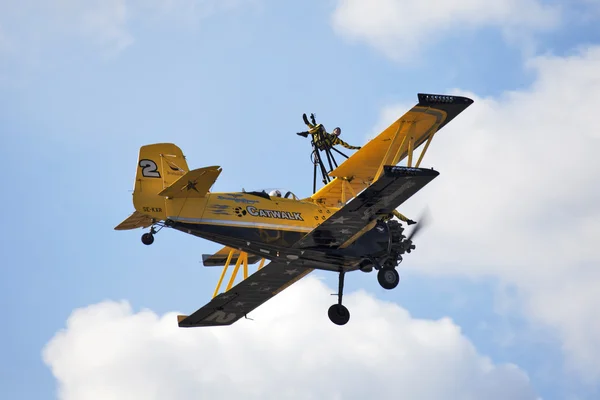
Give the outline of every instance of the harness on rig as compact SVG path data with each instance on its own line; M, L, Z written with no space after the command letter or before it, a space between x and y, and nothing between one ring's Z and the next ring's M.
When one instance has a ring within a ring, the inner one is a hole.
M331 178L328 174L339 166L331 150L346 158L349 157L332 146L341 145L346 148L356 150L362 147L352 146L340 139L341 129L337 126L332 133L328 133L322 124L317 124L315 118L314 114L309 115L311 119L310 123L305 113L303 115L303 121L309 127L309 131L299 132L297 134L304 137L311 135L311 145L313 149L311 153L311 161L314 167L313 180L313 195L316 191L317 171L321 173L323 185L331 182ZM328 171L323 160L326 160L329 168Z

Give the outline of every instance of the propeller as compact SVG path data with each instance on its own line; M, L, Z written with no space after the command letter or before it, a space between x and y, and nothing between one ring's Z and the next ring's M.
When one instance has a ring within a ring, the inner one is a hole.
M409 243L412 244L413 237L424 228L430 224L431 217L428 208L425 208L421 213L420 217L416 220L418 221L415 226L411 232L405 240Z

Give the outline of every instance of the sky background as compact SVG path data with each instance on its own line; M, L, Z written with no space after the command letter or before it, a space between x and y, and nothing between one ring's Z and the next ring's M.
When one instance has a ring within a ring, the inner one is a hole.
M345 0L331 1L216 0L0 1L0 145L6 170L0 190L5 217L0 237L0 302L4 311L0 333L0 398L13 399L235 398L397 398L398 392L410 399L596 399L600 397L600 252L596 244L600 233L600 135L596 118L600 104L600 2L593 0L557 1L524 0L470 1ZM152 247L140 244L141 230L118 232L112 229L132 212L131 193L140 145L169 141L181 147L191 168L219 165L224 169L212 191L284 187L303 197L311 194L312 178L309 143L294 134L305 129L301 114L314 112L327 128L341 126L344 141L361 146L417 103L418 92L468 95L476 102L437 135L422 165L438 169L441 175L399 210L414 220L427 206L433 221L400 267L401 283L393 292L379 288L374 274L348 274L345 301L353 317L344 328L332 325L326 315L338 282L335 274L316 272L255 311L254 321L241 321L226 329L178 329L174 314L192 312L209 300L221 270L201 266L201 256L221 247L168 229L159 233Z

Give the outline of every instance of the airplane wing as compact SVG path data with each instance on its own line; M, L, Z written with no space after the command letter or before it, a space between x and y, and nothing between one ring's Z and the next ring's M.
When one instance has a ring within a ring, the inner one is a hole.
M207 304L189 316L178 316L179 327L194 327L231 325L291 285L310 273L314 269L278 262L271 262L233 287L229 291L222 293L215 297Z
M314 194L310 198L329 207L339 207L367 187L374 181L383 165L395 165L407 157L411 149L414 150L430 139L438 131L474 102L470 99L465 97L424 94L419 93L417 104L377 136L371 140L329 174L334 179Z
M135 210L132 215L131 215L113 229L118 230L129 230L139 228L145 228L152 225L152 218Z
M207 254L202 254L203 261L203 265L207 267L220 266L224 266L231 250L235 251L234 252L230 261L230 263L236 263L238 258L241 254L239 250L231 248L232 247L225 246L217 252L211 255ZM254 264L262 259L260 256L253 254L248 253L248 264Z
M293 248L307 248L327 246L332 247L343 247L352 242L368 227L370 222L374 220L380 215L390 213L435 178L440 173L432 169L397 166L385 166L381 177L365 190L316 228L294 244Z

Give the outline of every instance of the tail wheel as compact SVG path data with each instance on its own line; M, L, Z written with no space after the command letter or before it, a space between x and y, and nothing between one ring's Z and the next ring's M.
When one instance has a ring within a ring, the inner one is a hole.
M384 267L379 270L377 276L378 282L383 288L388 290L393 289L398 285L399 281L399 275L395 268L388 267Z
M154 235L151 233L145 233L141 236L141 240L143 244L147 245L151 245L154 241Z

